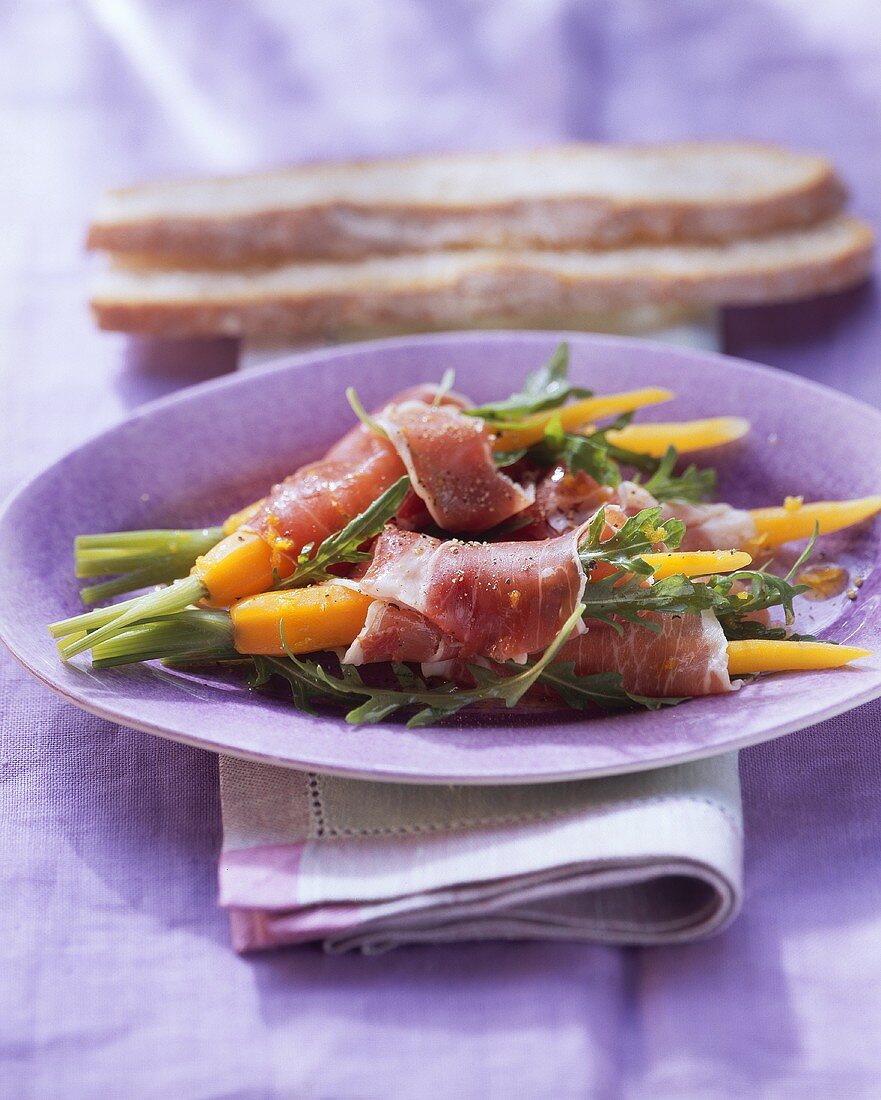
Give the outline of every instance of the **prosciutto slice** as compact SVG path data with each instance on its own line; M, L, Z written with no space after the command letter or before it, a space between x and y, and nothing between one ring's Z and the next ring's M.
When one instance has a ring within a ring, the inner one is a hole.
M461 646L418 612L398 606L385 600L374 600L369 608L363 628L343 657L344 663L357 665L380 662L396 662L433 663L451 660L459 654Z
M431 406L418 401L406 401L389 407L377 418L407 469L415 492L425 504L434 522L444 530L464 533L488 530L529 507L534 499L533 489L521 487L495 467L491 435L482 420L465 416L457 409L448 405Z
M626 623L623 636L606 624L595 623L565 645L557 661L573 662L578 675L615 671L621 673L624 687L632 693L662 698L722 694L734 689L728 675L726 641L720 625L711 612L700 615L670 616L651 615L661 628L658 632ZM371 606L364 628L343 659L345 663L358 664L389 661L422 663L424 674L439 674L458 679L465 667L460 659L467 649L419 613L378 599Z
M734 689L728 674L726 640L721 626L711 611L696 615L648 615L661 627L658 632L627 623L622 634L605 624L591 624L585 633L565 644L558 659L573 662L575 671L581 675L615 671L622 673L624 689L636 694L658 697L698 696L725 693Z
M529 513L530 523L520 534L526 538L547 538L572 529L580 525L602 505L616 505L628 516L659 504L656 498L642 486L630 481L623 481L616 487L603 486L582 472L570 473L563 467L555 467L536 485L536 500ZM661 503L662 519L679 519L687 526L680 548L684 551L742 549L756 536L755 524L749 512L737 509L726 503L696 503L670 501Z
M683 550L743 549L757 534L755 523L749 512L737 509L726 503L691 503L670 501L663 504L662 519L673 518L681 520L687 527L681 546Z
M442 540L388 526L376 541L372 562L357 583L361 591L377 600L389 601L418 613L437 629L448 649L456 642L462 655L481 655L494 660L524 659L526 655L546 649L579 603L586 581L576 550L581 530L542 542L470 543ZM353 657L376 651L369 636L361 636ZM413 650L397 649L398 660L423 660Z
M361 512L405 473L405 467L393 445L360 423L341 438L319 461L304 466L272 489L259 512L245 526L259 533L273 546L278 557L293 560L306 544L319 542L342 527ZM433 401L438 391L434 385L421 385L407 390L392 399L391 405L399 403L414 404ZM445 394L441 400L455 407L465 407L467 400L454 394Z
M405 472L395 449L386 441L378 438L360 425L342 439L322 460L303 467L272 489L259 513L247 524L282 551L295 557L306 543L319 542L342 527L366 508Z
M518 533L521 537L538 539L552 537L579 527L593 516L600 507L612 505L621 509L627 517L633 515L643 508L657 506L657 500L639 485L626 481L615 487L601 485L593 478L582 471L570 472L563 466L555 466L537 482L535 502L528 512L530 523Z
M557 466L539 479L535 486L535 502L522 517L529 522L516 532L519 539L542 539L551 538L571 530L580 525L602 505L610 502L614 495L612 488L602 486L582 471L572 473L562 466Z

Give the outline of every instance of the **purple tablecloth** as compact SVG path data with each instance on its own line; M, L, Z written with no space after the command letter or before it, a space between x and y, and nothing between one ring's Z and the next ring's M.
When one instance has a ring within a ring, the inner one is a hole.
M382 958L329 958L310 948L243 960L230 951L226 917L215 905L219 820L216 758L87 717L38 686L4 654L0 656L0 1094L4 1097L471 1097L876 1096L881 1070L881 756L877 705L743 754L748 850L746 910L729 932L699 946L641 951L540 944L408 949ZM309 157L545 141L561 137L639 139L730 134L773 139L823 150L841 165L860 213L881 222L881 16L872 0L823 5L787 0L626 2L422 0L216 3L85 0L80 4L37 2L0 7L0 328L0 487L4 490L147 398L233 367L233 346L132 346L94 331L84 308L83 225L102 185L161 174L253 167ZM881 311L873 289L865 288L833 303L732 314L727 323L727 350L805 374L881 404Z

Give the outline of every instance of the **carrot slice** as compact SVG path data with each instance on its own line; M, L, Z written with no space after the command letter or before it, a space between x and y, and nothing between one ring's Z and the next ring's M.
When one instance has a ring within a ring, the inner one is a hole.
M777 545L792 540L811 537L817 527L822 535L849 527L881 512L881 494L852 500L816 502L805 504L798 498L791 498L784 506L755 509L751 511L756 527L757 537L764 546Z
M228 517L223 525L224 534L231 534L246 523L256 515L264 504L264 499L261 499L246 506Z
M643 407L668 401L675 396L672 391L657 387L647 387L635 390L586 398L555 410L534 414L510 429L501 429L494 443L495 451L509 451L518 450L540 441L547 426L553 418L558 417L565 430L572 431L590 424L597 420L634 411Z
M265 539L254 531L242 530L229 535L197 560L192 573L199 578L207 591L209 604L218 607L226 607L245 596L271 588L275 580L274 565L278 576L286 576L293 572L293 564L286 559L273 561L273 551Z
M680 574L689 577L708 576L712 574L732 572L746 568L751 564L752 558L747 552L733 550L714 550L710 551L673 552L652 554L644 554L643 559L654 569L654 578L659 579Z
M749 420L737 417L720 417L691 421L642 424L632 424L618 430L608 432L608 441L623 448L660 458L673 445L680 454L725 444L741 438L750 431Z
M857 647L819 642L797 642L782 640L755 639L729 642L727 647L728 655L728 670L730 675L745 675L766 672L832 669L871 655L871 651Z
M363 626L372 599L343 585L328 584L264 593L241 600L230 608L236 649L243 654L279 655L283 653L282 627L286 646L292 653L306 653L346 646L352 642Z

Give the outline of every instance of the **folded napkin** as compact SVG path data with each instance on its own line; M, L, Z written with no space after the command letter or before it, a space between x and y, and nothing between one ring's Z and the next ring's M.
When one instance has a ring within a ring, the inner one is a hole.
M660 944L691 940L722 928L737 912L742 894L742 821L736 755L729 755L633 775L565 783L486 787L383 784L304 773L230 758L220 759L224 836L220 867L220 904L229 908L234 948L246 951L320 940L328 951L383 951L402 944L483 939L573 939L632 944Z

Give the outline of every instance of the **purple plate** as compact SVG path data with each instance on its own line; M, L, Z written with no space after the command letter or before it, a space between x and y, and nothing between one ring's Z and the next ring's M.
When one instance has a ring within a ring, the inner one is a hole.
M375 779L468 783L547 781L639 770L731 750L807 726L881 695L881 659L871 658L846 670L763 677L734 695L701 699L661 712L592 719L577 715L481 718L465 715L446 727L408 732L399 723L353 729L335 715L305 716L281 700L252 695L241 685L213 683L151 665L100 671L60 663L45 624L80 610L70 548L76 533L164 526L210 525L262 493L273 480L321 454L353 421L343 391L354 382L368 407L414 382L439 379L448 366L456 370L458 387L479 401L506 395L555 348L558 335L532 333L471 333L410 338L344 347L290 358L269 369L224 378L156 403L61 459L19 491L0 516L0 635L19 660L44 683L82 708L129 726L219 751L290 766ZM796 492L810 499L864 496L881 489L881 413L822 386L734 359L616 338L570 334L573 380L602 392L652 384L672 388L679 396L645 418L680 419L728 414L749 417L754 427L747 439L700 458L719 467L721 497L741 505L773 504ZM881 650L877 524L823 540L824 552L866 580L855 603L843 596L821 603L800 601L800 624L828 638Z

